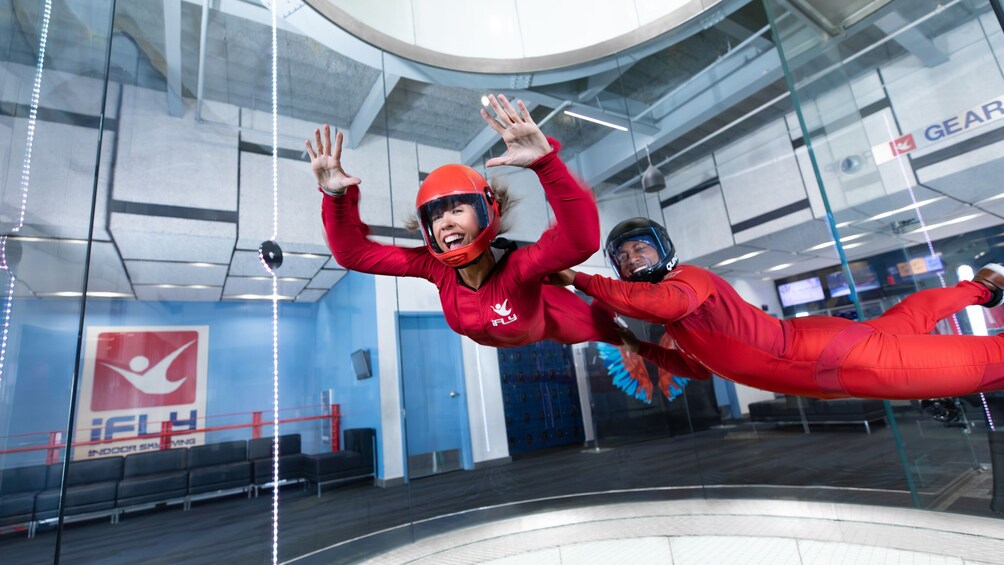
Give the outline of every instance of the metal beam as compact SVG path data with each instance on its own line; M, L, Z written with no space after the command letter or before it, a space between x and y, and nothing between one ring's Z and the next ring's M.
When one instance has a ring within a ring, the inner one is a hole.
M385 73L381 73L374 82L362 105L354 118L350 127L346 142L349 149L356 149L360 144L385 103L387 98L401 79L402 76Z
M948 56L931 41L919 28L914 26L896 35L894 41L919 59L926 67L934 67L949 61ZM905 27L909 23L899 12L892 12L876 20L875 25L886 34L892 34Z
M165 0L164 5L165 37L165 51L167 94L167 103L169 114L175 117L180 117L184 115L184 106L182 98L182 78L181 68L182 64L181 45L181 0Z
M657 121L658 132L654 135L638 135L635 145L640 148L648 146L652 151L663 147L709 119L724 113L738 102L783 77L781 63L776 50L770 50L748 61L696 96L680 93L689 99L681 103L671 99L664 102L671 110ZM597 186L639 158L632 145L624 144L621 135L610 135L578 154L579 172L589 185Z

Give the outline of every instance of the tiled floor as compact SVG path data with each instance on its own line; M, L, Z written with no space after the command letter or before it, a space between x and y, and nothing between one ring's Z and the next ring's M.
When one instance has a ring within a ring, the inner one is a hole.
M686 500L680 501L615 504L544 513L502 520L421 540L367 561L372 564L407 563L430 565L489 563L496 565L557 565L614 563L688 565L795 565L840 564L961 565L1004 564L1004 522L993 519L908 509L826 503L770 500Z

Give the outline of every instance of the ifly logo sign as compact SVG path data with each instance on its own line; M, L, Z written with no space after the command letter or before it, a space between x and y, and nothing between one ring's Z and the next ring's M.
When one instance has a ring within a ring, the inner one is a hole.
M872 147L875 164L880 165L901 156L956 137L971 130L991 124L1000 125L999 121L1004 120L1004 95L998 97L960 112L952 116L948 116L928 124L914 131L885 143Z
M82 424L76 435L96 443L75 448L74 457L81 459L159 449L161 444L158 435L166 424L175 432L205 428L209 334L207 326L145 326L141 327L89 327L87 333L77 421ZM172 446L189 446L203 444L203 432L173 435L168 443Z
M916 149L916 143L912 134L908 134L890 142L893 155L899 155L907 153Z
M198 351L200 346L197 331L151 331L147 332L105 332L99 335L94 363L94 394L91 400L91 408L97 411L188 404L195 401L198 381Z

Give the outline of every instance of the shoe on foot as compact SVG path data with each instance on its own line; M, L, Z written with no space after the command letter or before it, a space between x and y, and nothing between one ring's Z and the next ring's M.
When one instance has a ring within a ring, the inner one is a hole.
M987 308L992 308L1001 305L1004 301L1004 266L994 263L990 263L981 268L972 280L985 286L990 289L992 294L990 299L981 305Z
M921 401L921 409L925 414L933 419L942 423L948 428L961 420L962 412L961 408L954 398L939 398Z

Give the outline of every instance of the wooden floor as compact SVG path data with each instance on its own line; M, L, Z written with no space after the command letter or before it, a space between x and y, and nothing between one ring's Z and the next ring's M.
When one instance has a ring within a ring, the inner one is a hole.
M340 544L301 563L351 563L394 546L472 524L540 511L616 502L700 497L801 499L912 507L914 503L890 429L879 424L871 435L855 426L828 428L804 435L799 427L754 432L749 425L714 429L694 434L621 443L608 450L556 449L519 458L510 464L473 471L460 471L411 481L408 485L381 489L364 482L326 490L321 498L295 485L281 490L279 561ZM124 515L119 524L97 521L64 525L60 563L87 564L183 563L188 564L271 563L271 496L266 492L255 500L239 496L196 503L187 512L176 506ZM963 435L959 429L945 429L932 422L899 422L907 459L923 508L992 517L989 507L991 473L979 467L989 461L985 434ZM20 533L0 536L0 562L7 564L53 563L56 534L50 527L31 539ZM362 536L368 537L351 543L341 543Z

